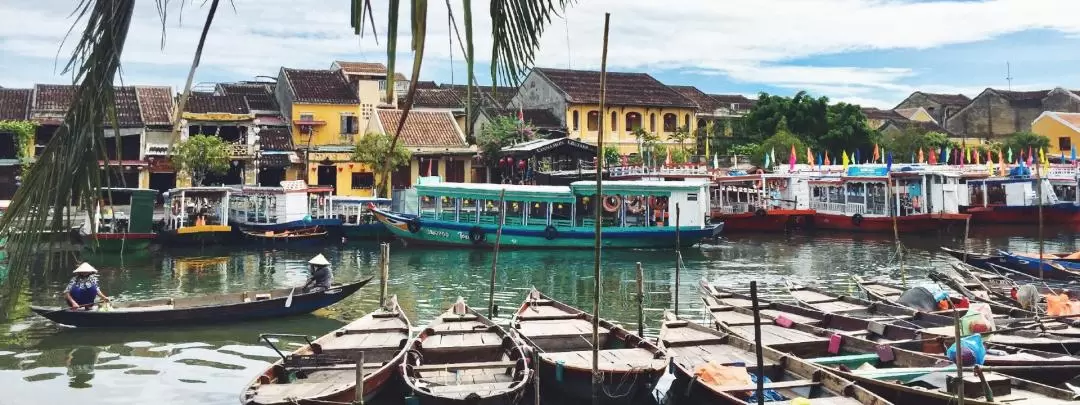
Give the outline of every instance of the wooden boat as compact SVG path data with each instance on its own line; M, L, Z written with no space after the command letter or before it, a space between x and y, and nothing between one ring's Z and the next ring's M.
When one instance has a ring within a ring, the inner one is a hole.
M448 310L426 326L424 330L411 341L406 359L400 367L403 379L409 389L422 404L518 404L533 377L521 342L509 336L508 332L467 306L461 297Z
M953 341L952 337L923 336L918 317L926 314L920 312L911 317L898 317L894 319L875 319L859 318L837 313L827 313L809 308L786 303L758 299L762 319L768 329L790 322L785 328L804 333L803 337L811 339L828 335L823 330L840 332L847 338L862 339L877 343L888 344L901 349L921 352L939 359L945 359L944 352ZM1070 380L1080 374L1080 357L1029 349L1023 349L994 342L989 337L983 341L988 350L984 364L988 366L1016 367L1010 371L1010 375L1048 385L1055 386ZM744 337L753 337L752 329L747 329L746 325L752 325L753 313L746 295L729 289L717 288L704 281L702 285L702 297L714 321L721 324L730 330L736 330ZM1053 369L1041 368L1052 364Z
M352 403L357 400L356 386L357 366L361 352L363 356L362 398L367 401L373 398L395 380L399 366L409 348L410 329L411 325L394 296L381 308L309 343L288 355L284 355L270 342L269 337L286 335L264 335L264 339L283 357L254 379L240 395L240 403L247 405L320 405L330 403Z
M1044 280L1039 280L1026 276L1021 280L1015 280L1005 275L1009 274L1004 268L991 264L991 271L961 263L955 263L951 265L954 271L944 275L948 279L939 282L950 282L949 286L958 292L963 293L962 289L968 289L971 293L981 296L985 293L990 299L1000 303L1019 307L1019 303L1012 296L1013 291L1026 283L1037 288L1040 294L1066 294L1072 299L1080 299L1080 294L1075 285L1059 282ZM931 276L941 271L930 272Z
M801 335L789 334L792 338L786 341L762 341L765 345L800 358L808 363L827 368L832 372L851 380L887 400L898 404L927 403L946 405L956 403L956 395L949 380L948 374L955 374L955 367L949 361L913 351L898 348L887 342L880 344L843 333L818 329L816 333L798 331ZM1080 396L1071 392L996 372L983 371L993 390L993 400L988 400L981 390L967 389L965 393L965 403L972 404L1008 403L1032 404L1054 404L1077 400ZM729 328L727 322L718 324L722 329L741 336L746 333L744 328ZM981 381L968 373L965 377L966 386L976 385ZM816 339L796 338L798 336L812 336ZM785 328L779 324L771 326Z
M749 175L717 177L711 191L713 203L712 214L713 221L724 222L727 232L783 232L805 227L812 221L815 211L808 208L809 195L797 191L800 184L798 178L791 175L773 174L749 174ZM804 188L806 182L801 182Z
M1018 253L1003 251L999 251L1004 262L1003 266L1037 278L1067 281L1080 280L1080 262L1065 260L1059 255L1045 253L1041 259L1037 253Z
M665 319L657 344L672 356L672 370L675 380L668 392L669 396L675 396L675 403L744 405L748 403L747 397L757 389L756 385L740 386L720 386L698 381L697 369L710 363L726 367L745 367L747 374L755 374L758 370L754 343L732 334L725 333L665 314ZM767 347L763 347L763 375L770 381L765 383L765 389L775 391L788 400L800 397L810 399L812 403L823 403L841 405L883 405L888 403L883 399L858 386L799 359Z
M325 239L328 233L326 230L320 227L301 228L300 229L277 231L267 230L263 231L255 230L241 230L245 238L258 243L269 244L289 244L293 245L314 243Z
M992 263L1000 265L1005 265L1004 259L1000 254L988 253L981 253L967 252L942 246L940 249L951 256L952 256L965 263L983 269L989 269L988 264Z
M374 215L370 210L371 206L385 210L389 210L392 200L385 198L337 196L331 196L330 199L334 212L342 222L341 228L343 237L355 240L380 239L390 238L390 233L386 228Z
M546 186L460 183L417 184L419 215L394 213L378 208L371 210L393 235L409 243L490 248L494 243L502 210L505 214L501 243L502 248L593 248L596 219L593 215L595 204L602 204L604 212L600 216L606 248L648 248L673 246L677 234L687 246L717 236L723 225L706 223L709 212L708 184L704 182L678 181L612 181L603 183L604 196L596 196L596 183L592 181L577 181L568 186ZM680 207L679 224L671 223L676 219L675 204ZM504 207L497 207L500 198L504 198Z
M94 215L86 214L79 233L84 245L92 251L113 252L134 252L147 249L157 235L153 230L153 220L157 191L148 189L116 188L101 188L102 204L94 208Z
M232 231L232 227L229 223L230 199L236 190L228 187L188 187L172 189L164 194L166 203L165 222L159 237L171 244L183 244L200 245L221 243L227 240Z
M551 393L558 393L572 400L590 400L592 392L592 315L552 299L532 289L515 315L512 324L517 335L521 338L534 350L539 352L539 362L536 366L537 374L545 386L542 390ZM603 319L599 319L600 335L599 349L600 357L599 367L603 375L602 401L608 403L627 403L648 394L649 390L666 371L668 360L663 350L647 340Z
M72 310L68 308L31 306L34 312L56 323L76 327L146 327L239 322L256 319L280 317L308 313L336 303L352 294L371 281L371 277L360 281L334 286L328 290L303 293L299 288L279 289L261 293L236 293L217 295L179 298L162 298L149 300L111 303L111 310Z
M333 211L333 204L330 198L334 190L332 186L323 186L309 185L303 180L281 181L279 187L245 186L236 191L230 200L229 211L229 222L238 229L279 232L300 230L315 227L335 230L342 225L342 220Z
M882 301L899 306L905 306L897 300L908 288L894 284L882 281L870 280L865 280L856 276L855 278L856 284L867 296L873 300ZM1017 306L1004 304L991 300L982 301L990 306L996 319L1023 318L1031 318L1036 316L1034 312L1023 310ZM950 293L949 298L950 302L954 305L959 303L962 299L960 294L944 289L945 291ZM931 312L943 314L951 317L951 310L940 310Z

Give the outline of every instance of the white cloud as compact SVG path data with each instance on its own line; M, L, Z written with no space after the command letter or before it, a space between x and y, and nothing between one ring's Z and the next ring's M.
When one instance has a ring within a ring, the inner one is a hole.
M923 74L902 66L879 66L871 59L858 66L808 66L791 62L803 58L861 50L922 49L989 39L1006 34L1033 29L1046 29L1080 36L1080 3L1073 0L1004 0L915 2L891 0L686 0L664 4L651 0L591 0L578 2L566 12L566 20L555 18L542 39L537 65L594 69L599 65L604 11L612 13L609 65L612 70L653 71L671 69L729 76L732 80L795 89L809 89L837 99L883 102L913 89L903 82ZM203 58L203 70L225 72L237 79L276 74L278 66L326 68L336 58L384 61L386 0L374 1L380 45L369 35L362 40L354 36L348 25L348 3L311 0L235 0L235 13L227 3L218 10ZM59 45L70 24L70 0L37 0L0 3L0 60L27 62L16 66L1 64L0 84L28 85L34 82L61 82L52 69ZM163 82L179 86L185 77L174 74L188 67L207 8L200 3L188 4L181 15L177 2L172 2L165 46L161 47L161 26L153 1L140 1L125 51L125 64L144 68L128 82ZM426 72L445 72L452 51L455 62L463 59L456 41L451 47L445 5L432 1L429 11ZM490 22L486 17L488 2L476 1L474 7L477 55L486 60L490 54ZM408 71L408 36L399 38L401 57L399 71ZM402 11L402 28L407 29L409 12ZM454 10L460 23L463 11Z

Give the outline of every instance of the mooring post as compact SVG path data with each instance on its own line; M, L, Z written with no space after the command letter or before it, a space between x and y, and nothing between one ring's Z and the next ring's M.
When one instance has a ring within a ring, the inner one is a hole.
M636 262L636 269L637 293L638 315L638 336L644 336L644 314L643 299L644 295L643 282L643 270L641 262Z
M534 405L541 405L540 386L541 384L539 371L540 367L540 361L539 350L535 350L533 354L533 360L534 368L533 375L534 401Z
M674 304L674 312L677 317L679 313L679 296L681 276L681 266L682 262L680 241L680 229L681 211L679 203L675 203L675 254L676 258L675 267Z
M593 405L600 405L603 392L603 377L599 370L600 358L599 354L600 338L599 328L601 293L602 225L601 210L603 195L604 139L604 126L600 125L597 138L596 171L596 199L594 213L595 220L594 253L594 274L592 335L591 396ZM600 70L600 84L599 105L602 117L605 113L606 81L606 75L610 13L605 13L601 63Z
M389 266L390 247L389 243L382 243L380 246L380 291L380 306L385 306L388 288Z
M363 351L360 351L356 357L355 394L355 403L362 405L364 404L364 366L365 356Z
M755 350L757 365L757 401L758 405L764 405L764 364L762 343L761 330L761 322L758 296L757 281L751 281L750 286L752 305L754 320L754 336Z
M494 291L496 280L498 262L499 250L501 242L501 238L506 216L506 211L505 194L506 190L505 188L500 191L499 204L500 210L499 219L493 251L493 256L490 276L489 289L488 318L495 318L495 314ZM522 208L527 209L527 206Z
M954 323L955 341L954 343L955 347L954 353L957 372L957 387L956 392L958 405L963 405L965 401L963 374L962 345L961 341L962 337L959 310L955 306L950 304L952 311Z

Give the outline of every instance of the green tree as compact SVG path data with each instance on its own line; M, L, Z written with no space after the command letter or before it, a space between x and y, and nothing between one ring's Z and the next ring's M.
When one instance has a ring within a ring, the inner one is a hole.
M747 135L744 143L758 143L775 134L775 129L782 120L786 120L788 131L813 149L834 151L859 149L864 150L872 150L873 144L878 141L878 134L867 125L866 118L859 106L845 103L830 104L827 97L812 97L800 90L794 97L789 98L761 93L757 102L744 119Z
M685 152L686 148L685 143L689 140L692 135L688 127L684 126L676 129L676 131L669 135L669 139L674 142L678 144L680 150Z
M604 159L605 165L610 166L615 166L620 164L621 155L617 147L613 146L605 146L603 152Z
M1029 147L1034 153L1038 153L1037 151L1045 148L1049 148L1050 144L1050 140L1046 137L1030 132L1017 132L1008 136L1002 143L1002 149L1007 151L1011 148L1014 152L1014 157L1021 153L1028 154Z
M793 145L797 154L805 151L806 146L802 141L788 130L785 119L780 119L774 135L764 140L753 152L751 163L757 166L762 166L764 163L764 158L765 154L775 152L776 162L770 162L770 166L787 163L789 160L790 153ZM796 154L796 161L801 161Z
M913 155L917 157L920 149L924 151L924 157L928 159L925 154L938 151L942 147L952 147L947 135L939 132L927 131L914 125L909 125L901 132L888 135L883 138L882 143L886 150L892 152L896 161L909 161Z
M386 167L382 164L389 158L392 164L391 168L395 168L410 164L411 153L401 144L391 146L391 137L386 134L368 132L356 143L351 160L368 166L376 176L376 193L382 193L382 196L389 197L391 191L388 183L383 183L387 177L383 171Z
M531 140L536 132L529 124L521 124L516 118L501 116L495 118L482 127L476 141L481 153L481 158L487 167L494 167L501 156L501 149L525 141Z
M210 135L191 135L188 139L175 145L171 160L179 168L190 173L192 186L201 186L206 176L212 174L222 174L228 171L230 159L228 147L228 143L216 136Z
M638 152L642 157L643 163L652 165L655 161L655 157L654 155L658 153L657 146L661 146L659 135L646 131L639 127L634 129L631 133L634 136L638 143L639 148ZM652 153L648 153L651 149Z

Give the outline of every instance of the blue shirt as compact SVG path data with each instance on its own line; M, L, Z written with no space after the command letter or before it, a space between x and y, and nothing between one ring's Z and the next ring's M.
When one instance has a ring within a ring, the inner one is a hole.
M79 305L86 305L94 302L98 293L98 277L94 273L86 277L74 276L69 282L64 293L69 293L74 301Z

